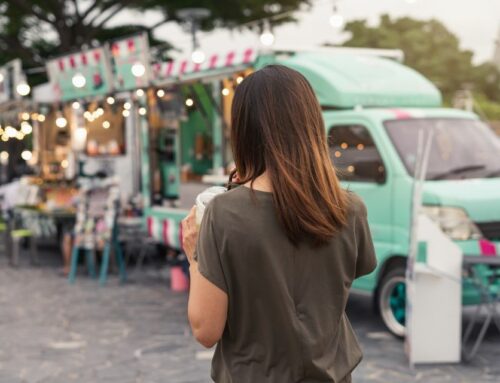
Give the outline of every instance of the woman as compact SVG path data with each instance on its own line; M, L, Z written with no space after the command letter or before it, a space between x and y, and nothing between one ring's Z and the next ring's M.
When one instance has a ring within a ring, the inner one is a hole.
M341 188L329 156L321 110L310 84L301 74L289 68L272 65L258 71L247 77L237 88L232 106L231 143L241 186L216 197L206 208L198 237L193 210L183 223L184 249L190 261L191 285L188 309L189 319L195 338L207 348L217 344L212 366L212 377L215 382L227 383L351 382L351 372L363 357L344 309L353 279L374 271L376 263L364 205L359 198Z

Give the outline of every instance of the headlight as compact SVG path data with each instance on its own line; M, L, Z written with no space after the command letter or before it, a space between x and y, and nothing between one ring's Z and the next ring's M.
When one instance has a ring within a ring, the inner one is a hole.
M440 228L447 235L453 240L462 240L479 239L483 236L478 228L470 219L467 214L463 209L454 207L428 206L423 206L423 212L431 218Z

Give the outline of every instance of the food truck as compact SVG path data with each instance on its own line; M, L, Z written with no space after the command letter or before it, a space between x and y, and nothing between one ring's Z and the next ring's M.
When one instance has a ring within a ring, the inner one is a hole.
M301 72L310 82L321 105L332 159L345 186L359 194L365 202L379 265L373 273L353 282L352 291L372 294L385 325L394 335L403 336L405 327L405 270L410 241L412 192L416 160L416 143L419 132L433 131L434 138L430 151L429 166L423 188L423 211L468 255L491 255L500 253L500 140L476 115L458 110L443 108L441 94L431 82L415 71L401 64L402 54L398 51L333 48L311 50L277 49L261 52L251 49L208 55L205 64L192 64L188 58L156 65L155 108L162 109L156 129L148 129L148 118L142 118L142 181L149 234L176 250L181 248L180 222L194 202L196 194L211 183L221 184L225 181L224 170L232 160L227 144L230 107L233 91L248 73L272 63L286 65ZM468 284L463 285L463 304L472 304L478 301L478 293Z

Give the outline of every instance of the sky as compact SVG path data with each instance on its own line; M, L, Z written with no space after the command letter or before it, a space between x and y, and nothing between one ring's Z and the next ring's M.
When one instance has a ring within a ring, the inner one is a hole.
M381 14L387 13L395 17L407 16L424 20L434 18L444 23L446 27L459 37L462 48L474 51L474 62L479 63L491 60L494 50L494 44L500 29L500 0L338 0L338 9L347 21L358 19L368 19L370 24L376 24ZM329 20L332 10L333 0L313 0L313 9L296 13L297 23L290 23L280 26L274 30L276 38L275 44L282 46L304 46L319 45L325 42L340 43L347 37L331 27ZM213 32L200 34L201 47L208 52L220 50L222 41L225 50L231 48L252 46L259 43L257 33L248 31L241 33L218 30ZM190 36L174 23L168 23L156 30L156 36L167 40L188 53L191 49L191 43ZM115 23L132 22L139 16L133 12L127 11L118 16ZM148 12L140 18L150 20L151 25L162 17L156 12Z

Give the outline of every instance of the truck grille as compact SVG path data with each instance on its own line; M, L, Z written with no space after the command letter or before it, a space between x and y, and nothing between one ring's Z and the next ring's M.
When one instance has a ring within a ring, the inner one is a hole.
M500 221L495 221L497 222L487 222L477 223L476 221L476 224L486 239L491 240L500 240Z

